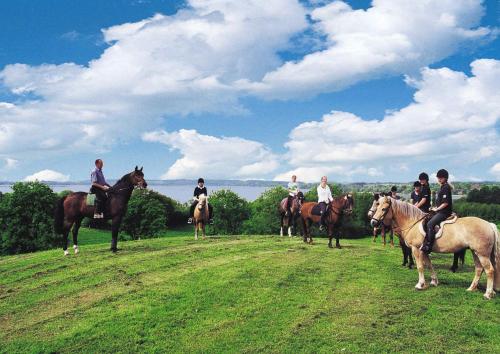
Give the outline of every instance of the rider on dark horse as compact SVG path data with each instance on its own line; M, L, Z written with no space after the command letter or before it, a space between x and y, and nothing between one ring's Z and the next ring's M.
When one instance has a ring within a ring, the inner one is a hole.
M318 201L320 207L321 219L320 226L320 230L323 230L326 225L325 220L326 213L328 206L333 200L332 194L330 189L327 183L327 176L322 176L320 185L317 187Z
M194 210L199 201L199 197L202 193L203 194L208 197L208 194L207 189L204 185L204 182L205 183L203 178L199 178L198 181L198 185L195 187L193 195L193 202L190 208L190 216L188 220L188 224L192 224L194 215ZM213 225L213 209L212 205L208 204L209 214L209 223Z
M287 216L292 214L291 209L294 198L296 198L299 192L299 189L296 175L292 175L291 182L288 183L288 187L287 189L289 194L287 200L286 210L286 214L285 215Z
M96 194L95 206L94 219L100 219L104 218L104 210L107 198L107 194L106 191L111 187L106 181L102 171L103 165L104 165L102 159L97 159L95 162L95 168L91 174L91 186L90 193Z
M452 213L452 188L448 183L449 173L444 168L438 171L436 176L441 187L437 195L436 202L436 207L429 210L434 214L427 223L427 233L423 243L420 249L427 254L431 254L436 232L435 227L448 218Z
M431 205L431 191L429 185L429 177L427 173L423 172L419 174L419 181L421 185L418 202L414 205L417 207L421 210L426 213L428 213Z

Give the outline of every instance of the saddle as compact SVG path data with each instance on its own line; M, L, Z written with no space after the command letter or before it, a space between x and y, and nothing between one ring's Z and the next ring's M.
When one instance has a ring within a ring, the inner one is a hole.
M441 237L444 231L444 226L447 224L452 224L456 222L458 218L458 216L456 213L452 213L448 218L440 223L439 226L436 226L437 232L436 230L435 238L437 239ZM425 218L419 225L419 230L421 234L425 237L426 233L428 218Z
M312 215L321 216L321 210L319 202L318 204L314 205L312 209L311 208L311 213ZM329 209L329 205L327 205L327 207L326 211L330 210Z

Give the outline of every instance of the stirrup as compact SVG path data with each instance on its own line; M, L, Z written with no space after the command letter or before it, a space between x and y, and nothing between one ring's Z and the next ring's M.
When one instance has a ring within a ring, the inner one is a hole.
M193 220L191 217L190 217L187 222L188 224L192 224Z

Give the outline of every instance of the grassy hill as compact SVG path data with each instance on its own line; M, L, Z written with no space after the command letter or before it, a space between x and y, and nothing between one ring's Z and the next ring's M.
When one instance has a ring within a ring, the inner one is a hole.
M371 243L369 239L343 241L343 250L328 250L325 239L316 239L316 245L305 245L298 238L260 237L213 238L197 242L182 233L159 239L120 243L122 250L116 256L108 252L110 234L83 230L81 254L63 257L60 250L0 258L0 352L179 352L395 352L500 352L500 297L488 302L483 300L481 292L469 293L465 291L472 279L472 261L469 253L464 269L455 274L448 271L452 255L433 255L441 285L422 292L413 289L417 279L416 271L400 267L400 250Z

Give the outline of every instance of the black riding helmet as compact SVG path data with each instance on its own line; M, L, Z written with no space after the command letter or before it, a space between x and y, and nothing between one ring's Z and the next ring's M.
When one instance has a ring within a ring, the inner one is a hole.
M421 183L419 181L415 181L413 185L413 187L421 187Z
M424 180L428 181L429 179L429 177L427 173L423 172L421 173L420 174L418 179L420 180Z
M448 179L449 178L449 174L447 170L444 169L440 169L437 173L437 175L436 173L437 178L444 178Z
M201 183L205 183L204 179L203 178L199 178L198 180L198 184Z
M391 191L392 192L397 192L397 187L396 186L392 186Z

